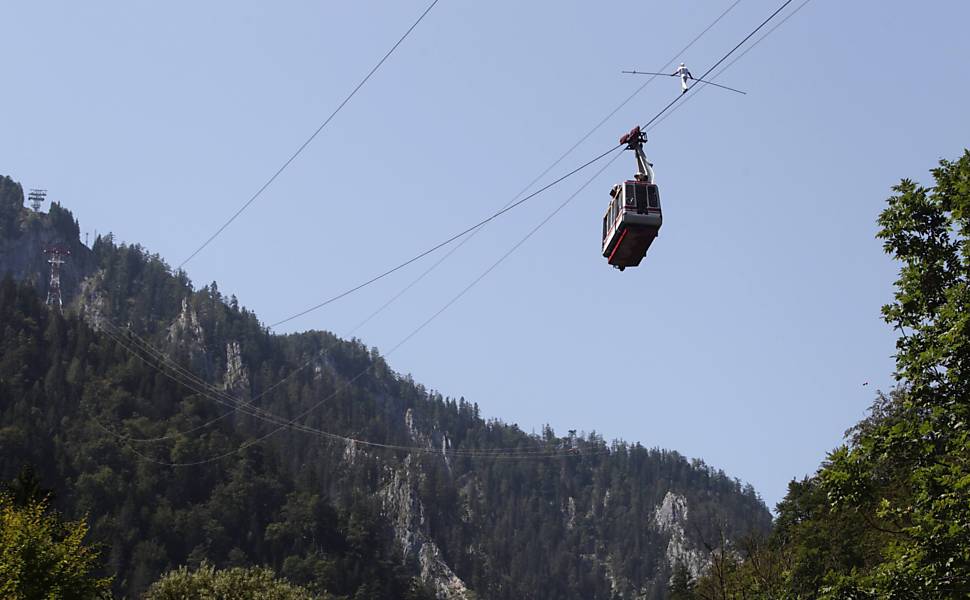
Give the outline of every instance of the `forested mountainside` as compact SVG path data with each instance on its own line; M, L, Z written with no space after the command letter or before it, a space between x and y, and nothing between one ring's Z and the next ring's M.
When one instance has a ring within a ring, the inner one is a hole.
M90 249L79 243L77 224L69 211L54 205L46 215L25 210L21 187L7 177L0 184L0 314L0 480L11 481L29 464L66 518L88 521L91 540L102 545L104 575L114 575L114 593L136 598L166 571L207 562L218 567L262 565L318 594L358 599L381 598L593 599L666 598L674 570L697 577L717 553L735 548L746 534L767 532L772 517L753 489L696 460L635 443L609 442L595 434L526 433L513 424L481 418L476 403L444 397L393 371L375 349L319 331L288 335L273 335L232 296L226 297L213 283L196 290L187 277L136 245L117 244L111 236L98 237ZM69 245L73 253L63 270L64 312L44 305L47 274L42 245L55 242Z

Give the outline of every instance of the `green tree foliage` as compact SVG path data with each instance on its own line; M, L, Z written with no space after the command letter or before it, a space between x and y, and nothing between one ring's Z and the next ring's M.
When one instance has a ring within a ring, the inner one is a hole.
M15 236L17 232L19 219L23 212L24 196L23 189L20 184L5 176L0 176L0 243L5 241Z
M669 600L693 600L695 583L691 574L687 567L682 563L679 562L675 564L669 587Z
M98 552L84 542L88 529L83 521L65 523L41 501L28 497L23 505L18 505L8 493L0 493L0 596L12 600L26 600L53 598L85 600L95 598L110 597L110 578L97 578L94 574L98 567Z
M190 429L221 415L222 407L171 381L121 346L121 340L93 332L78 317L48 311L32 288L6 279L0 282L0 452L0 476L21 475L12 489L20 496L48 495L21 466L32 463L45 481L55 482L56 498L66 514L91 515L92 535L106 547L107 570L116 573L115 592L133 596L140 594L165 570L180 564L199 565L205 558L220 566L263 564L296 575L312 589L353 597L365 583L378 597L425 598L397 556L390 528L379 517L377 497L342 498L341 494L357 485L341 466L341 450L320 444L285 465L279 447L271 443L238 451L250 434L263 435L270 427L241 414L192 435L171 436L171 443L149 445L126 442L122 435L144 438ZM218 331L254 341L243 352L277 351L254 318L213 300L209 288L194 297L194 310L209 311L204 327L219 341ZM199 470L170 469L164 463L203 459L225 453L226 458ZM290 355L262 362L272 368L266 378L285 376ZM286 414L287 390L283 389L266 404L281 414ZM212 352L205 359L224 372L225 354ZM161 273L138 264L146 258L135 251L134 272ZM361 484L377 489L375 470ZM309 403L310 398L298 393L294 399ZM285 452L287 436L278 436Z
M65 209L58 202L52 202L49 208L48 215L53 231L57 234L58 238L67 242L78 240L80 231L79 225L71 212Z
M886 251L902 263L894 301L883 308L884 319L900 331L896 359L896 375L905 385L885 415L859 431L854 444L836 450L821 475L822 485L835 505L856 511L887 536L883 561L869 572L845 577L837 586L846 593L867 592L886 597L966 597L970 592L970 360L970 151L956 161L943 161L933 172L936 186L928 189L906 179L899 184L879 220Z
M883 307L883 318L897 330L896 376L901 385L890 394L880 394L866 419L848 431L848 443L832 452L814 477L790 484L787 496L778 506L778 518L770 538L740 554L746 560L734 566L732 582L710 598L763 597L853 599L872 598L970 598L970 319L970 151L955 161L943 161L932 172L936 184L931 189L903 179L878 220L885 250L901 263L894 301ZM698 584L697 590L719 590L717 573L711 572ZM759 578L765 571L779 575Z
M202 564L197 570L192 571L184 567L168 573L152 585L144 596L145 600L182 600L190 598L204 600L315 600L330 600L332 596L315 596L306 589L276 578L272 570L265 568L252 567L248 568L237 567L224 570L216 570L212 565Z

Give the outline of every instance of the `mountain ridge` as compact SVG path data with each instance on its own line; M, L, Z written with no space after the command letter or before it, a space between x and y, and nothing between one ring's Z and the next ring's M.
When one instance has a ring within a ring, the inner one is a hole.
M296 582L349 597L387 597L391 589L438 598L664 598L676 562L696 573L703 569L705 543L768 530L772 518L754 490L698 461L688 461L677 453L618 441L608 444L596 434L557 436L548 426L538 435L527 434L514 425L481 418L476 404L441 396L393 371L375 349L319 331L271 335L254 314L223 295L214 283L195 290L187 276L140 248L100 235L90 249L80 243L73 215L59 206L46 215L23 209L23 190L6 177L0 187L0 273L12 273L4 285L4 326L36 344L44 371L14 386L0 385L2 477L9 480L24 463L36 464L69 515L91 514L93 535L110 547L108 569L118 573L116 592L137 595L162 571L183 564L266 564ZM43 261L34 259L42 243L70 243L77 259L64 269L65 315L45 311L38 299L46 292ZM21 427L43 439L59 429L27 426L24 413L46 405L47 423L71 422L71 432L32 449L8 429ZM250 479L263 480L274 490L254 514L220 514L219 506L252 501ZM286 421L319 404L304 425L274 436L263 418L272 413ZM368 577L340 579L332 565L351 562L385 587L367 596ZM162 524L199 523L203 536L182 524L183 540L172 540ZM232 411L212 406L216 388L233 395ZM94 447L110 466L74 459ZM352 442L350 438L415 449L405 452ZM163 357L196 376L205 386L167 365ZM314 435L310 430L337 433L339 440ZM202 463L179 469L165 463ZM303 540L308 526L319 534ZM132 441L164 437L153 444ZM198 480L182 477L190 469Z

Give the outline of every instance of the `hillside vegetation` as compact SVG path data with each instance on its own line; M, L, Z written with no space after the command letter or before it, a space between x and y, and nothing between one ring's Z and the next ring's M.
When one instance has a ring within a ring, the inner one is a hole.
M883 319L898 332L895 375L900 385L888 394L879 394L868 417L847 431L847 443L831 452L814 476L791 483L769 538L747 540L738 553L717 556L710 571L694 586L686 576L679 577L675 598L712 600L752 598L833 599L970 598L970 262L970 151L955 161L943 161L933 171L934 185L927 188L907 179L897 185L878 221L885 250L901 264L894 299L882 308Z
M90 250L77 243L74 216L60 207L48 215L27 213L19 186L7 180L0 190L4 257L31 258L49 240L76 245L75 279L65 278L65 313L44 306L44 262L21 261L0 284L0 477L9 482L28 464L54 493L53 507L70 520L86 519L116 594L136 597L174 568L264 568L311 593L341 598L547 598L564 599L665 598L675 567L697 577L716 549L753 532L767 533L772 518L752 487L671 451L606 440L596 434L525 433L513 424L481 418L476 403L441 396L393 370L375 349L319 331L284 336L270 333L254 315L212 283L200 288L137 245L118 244L111 236L97 237ZM347 438L401 447L397 449L356 443Z

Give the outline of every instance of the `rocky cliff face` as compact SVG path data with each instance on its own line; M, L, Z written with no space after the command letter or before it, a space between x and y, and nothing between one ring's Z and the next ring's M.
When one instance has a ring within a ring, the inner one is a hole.
M443 558L440 548L427 535L425 522L424 507L415 493L415 479L421 475L413 469L410 457L401 468L390 473L386 484L379 493L386 517L390 520L394 529L396 539L406 563L417 567L421 580L433 590L438 600L472 600L473 596L467 586L453 571Z
M689 509L686 497L673 491L668 491L661 504L657 507L654 517L654 523L658 530L668 536L665 556L668 564L671 568L677 564L683 564L695 579L707 568L710 559L704 551L689 542L686 529Z
M180 314L168 327L167 334L169 350L172 355L184 358L195 372L208 375L211 370L211 361L209 355L204 332L199 320L198 314L187 298L182 300L182 308Z
M683 564L695 579L710 567L710 555L687 534L689 505L687 498L678 492L668 491L661 502L655 507L649 527L656 539L654 543L665 549L662 560L654 576L638 584L618 574L616 565L621 557L610 551L606 543L598 543L596 552L583 556L593 566L603 569L613 597L625 600L647 600L657 597L658 589L663 595L669 583L663 574L672 572L677 564ZM567 526L576 522L575 505L571 500L564 512ZM610 501L609 490L603 497L603 510L607 509Z
M250 381L248 372L242 362L242 355L240 345L238 341L233 341L226 344L226 371L224 377L224 386L226 390L235 394L239 399L248 399L250 386Z

